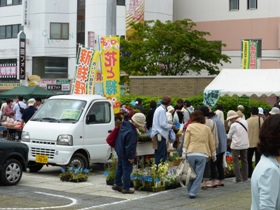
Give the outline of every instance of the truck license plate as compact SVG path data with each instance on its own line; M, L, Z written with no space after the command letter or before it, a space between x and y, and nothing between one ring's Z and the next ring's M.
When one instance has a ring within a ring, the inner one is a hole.
M45 155L36 154L36 157L35 162L40 163L42 163L47 164L48 162L48 157L49 156Z

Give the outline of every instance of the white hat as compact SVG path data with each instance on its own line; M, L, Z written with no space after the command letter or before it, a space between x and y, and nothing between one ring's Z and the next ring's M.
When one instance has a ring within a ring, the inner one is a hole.
M133 119L131 120L139 126L142 127L146 126L145 125L146 118L145 115L143 113L137 113L133 115L131 119Z
M269 113L271 115L280 114L280 109L277 107L273 107Z
M28 106L33 106L35 104L36 100L34 98L30 98L32 99L29 99L27 103L28 103Z
M168 106L167 109L168 112L172 111L173 109L174 111L174 107L172 106Z
M264 114L263 108L259 107L258 109L258 113L262 115Z
M228 111L227 115L227 119L225 120L229 120L234 118L238 118L239 117L237 113L233 110L229 110L231 111Z

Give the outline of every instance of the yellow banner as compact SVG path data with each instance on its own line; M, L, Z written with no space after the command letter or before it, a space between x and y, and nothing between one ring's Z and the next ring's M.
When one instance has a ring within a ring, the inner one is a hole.
M95 77L94 73L98 68L99 61L100 51L96 50L95 52L94 50L94 56L93 54L92 60L90 66L90 71L88 77L88 83L87 90L87 94L93 94L95 93L94 88L94 81L95 83L94 75Z
M120 57L120 38L118 37L103 36L100 41L101 47L102 64L100 65L102 66L103 84L104 94L107 98L112 100L114 109L114 113L116 114L120 112Z
M249 47L249 41L242 41L242 69L248 69L249 67L249 57L248 53Z

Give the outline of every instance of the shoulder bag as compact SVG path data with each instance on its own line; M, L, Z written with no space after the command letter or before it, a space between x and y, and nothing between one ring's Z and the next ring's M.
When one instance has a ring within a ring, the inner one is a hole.
M176 178L179 182L182 187L186 187L188 185L189 181L196 178L196 174L194 170L190 164L187 158L185 159L183 159L179 165L176 170ZM184 186L183 181L185 181L185 185Z

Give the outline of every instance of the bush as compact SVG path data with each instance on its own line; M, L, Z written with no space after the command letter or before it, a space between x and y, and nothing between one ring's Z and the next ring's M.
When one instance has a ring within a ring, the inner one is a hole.
M128 105L133 106L129 104L132 100L135 101L137 97L142 99L142 104L146 111L146 114L149 109L150 109L149 105L151 100L155 100L157 102L161 101L162 97L162 96L155 97L153 96L146 96L126 95L121 95L121 105ZM237 110L238 102L238 97L234 97L222 96L224 97L220 97L217 103L223 105L224 109L225 116L226 118L226 113L230 110ZM266 108L270 109L272 107L266 102L262 101L250 100L250 106L248 107L245 106L245 113L246 119L250 117L250 108L254 106L259 107ZM193 107L197 107L203 105L203 94L200 94L194 97L182 98L184 101L188 99ZM179 97L171 97L172 101L171 100L171 105L175 106ZM216 106L211 109L216 110Z

